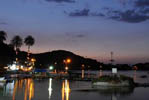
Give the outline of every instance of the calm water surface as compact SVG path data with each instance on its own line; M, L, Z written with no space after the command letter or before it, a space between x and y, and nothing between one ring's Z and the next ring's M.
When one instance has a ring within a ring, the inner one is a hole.
M87 88L91 88L91 82L76 81L62 80L58 80L50 78L49 79L43 80L36 80L30 79L16 80L11 83L5 84L6 85L0 84L0 100L148 100L149 96L149 89L148 87L144 88L145 87L131 88L105 88L101 87L98 91L80 91L80 89ZM149 83L149 73L144 71L136 72L132 71L128 71L126 72L118 72L121 74L127 75L133 77L136 82ZM141 78L139 77L143 75L147 75L147 78ZM102 72L102 74L108 74L111 72ZM98 76L99 72L91 72L93 73L97 73Z

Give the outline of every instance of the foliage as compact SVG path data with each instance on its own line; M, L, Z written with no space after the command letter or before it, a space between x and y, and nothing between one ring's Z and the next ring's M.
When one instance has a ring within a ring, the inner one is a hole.
M7 66L7 65L12 63L13 61L13 59L15 55L15 51L12 49L14 48L9 45L5 44L0 44L0 70L4 68L3 67Z
M5 31L0 31L0 43L2 43L6 40L7 34Z
M24 42L28 47L28 51L30 48L30 46L34 45L35 41L35 39L30 35L26 37L24 41Z
M16 37L15 35L11 41L11 44L17 49L18 49L23 45L22 38L18 35L16 35Z
M132 78L130 77L128 77L123 75L117 76L119 75L103 75L105 76L101 76L101 77L94 80L92 81L95 82L103 82L116 83L120 83L124 81L128 81L130 84L134 84L134 82Z

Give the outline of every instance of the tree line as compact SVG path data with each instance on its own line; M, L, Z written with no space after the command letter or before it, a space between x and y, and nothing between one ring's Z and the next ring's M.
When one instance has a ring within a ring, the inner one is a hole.
M11 44L15 49L17 53L18 49L19 51L20 49L23 44L24 43L28 48L28 54L30 51L30 47L34 45L35 41L34 37L33 37L30 35L28 35L28 36L24 38L24 41L23 38L21 36L17 35L15 35L10 42L10 46ZM4 44L5 40L6 42L7 37L7 33L4 31L0 31L0 44Z
M24 61L22 60L20 55L22 51L20 51L20 49L24 43L26 45L28 49L27 52L27 56L25 56L27 59L29 63L30 57L30 47L34 45L35 44L35 40L33 36L29 35L24 38L24 39L19 35L17 35L13 36L11 40L10 39L10 43L5 43L7 39L7 33L5 31L1 30L0 33L0 73L1 71L3 72L5 66L8 66L6 65L11 64L15 62L17 64L21 63L22 62ZM19 57L19 61L18 59Z

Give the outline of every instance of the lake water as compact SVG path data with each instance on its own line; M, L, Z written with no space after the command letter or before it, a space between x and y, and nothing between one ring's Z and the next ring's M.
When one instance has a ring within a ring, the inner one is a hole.
M49 79L42 80L24 79L20 80L16 80L11 83L5 84L3 87L1 83L0 86L0 100L148 100L149 96L149 87L125 88L106 88L102 87L97 91L81 91L80 89L86 88L90 88L92 87L91 82L80 81L76 81L62 80L49 78ZM149 73L145 71L141 71L137 72L133 71L127 71L125 72L119 72L119 74L122 74L127 75L133 77L136 82L145 83L149 83ZM110 72L106 71L108 72L103 72L99 74L109 74ZM146 75L148 77L146 78L141 78L142 75ZM92 72L92 73L96 73L98 76L99 72L97 70L96 72Z

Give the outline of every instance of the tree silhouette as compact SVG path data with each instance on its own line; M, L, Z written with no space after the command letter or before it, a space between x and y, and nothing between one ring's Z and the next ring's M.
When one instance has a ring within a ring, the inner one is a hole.
M30 47L34 45L35 41L35 39L30 35L26 37L24 41L24 42L28 47L28 54L30 51Z
M18 35L16 35L16 37L15 35L11 41L11 43L15 48L15 50L19 50L20 48L23 44L22 38Z
M27 59L30 64L31 59L30 58L30 47L34 45L35 41L35 39L30 35L28 35L24 40L24 44L25 42L26 46L28 46L28 52ZM32 63L34 67L34 62L32 62ZM30 66L29 63L28 66Z
M5 31L0 31L0 43L2 43L6 40L7 34Z
M18 64L18 60L17 55L18 55L18 51L23 44L22 38L18 35L16 35L16 37L15 35L11 41L11 44L15 47L16 55L16 64Z

